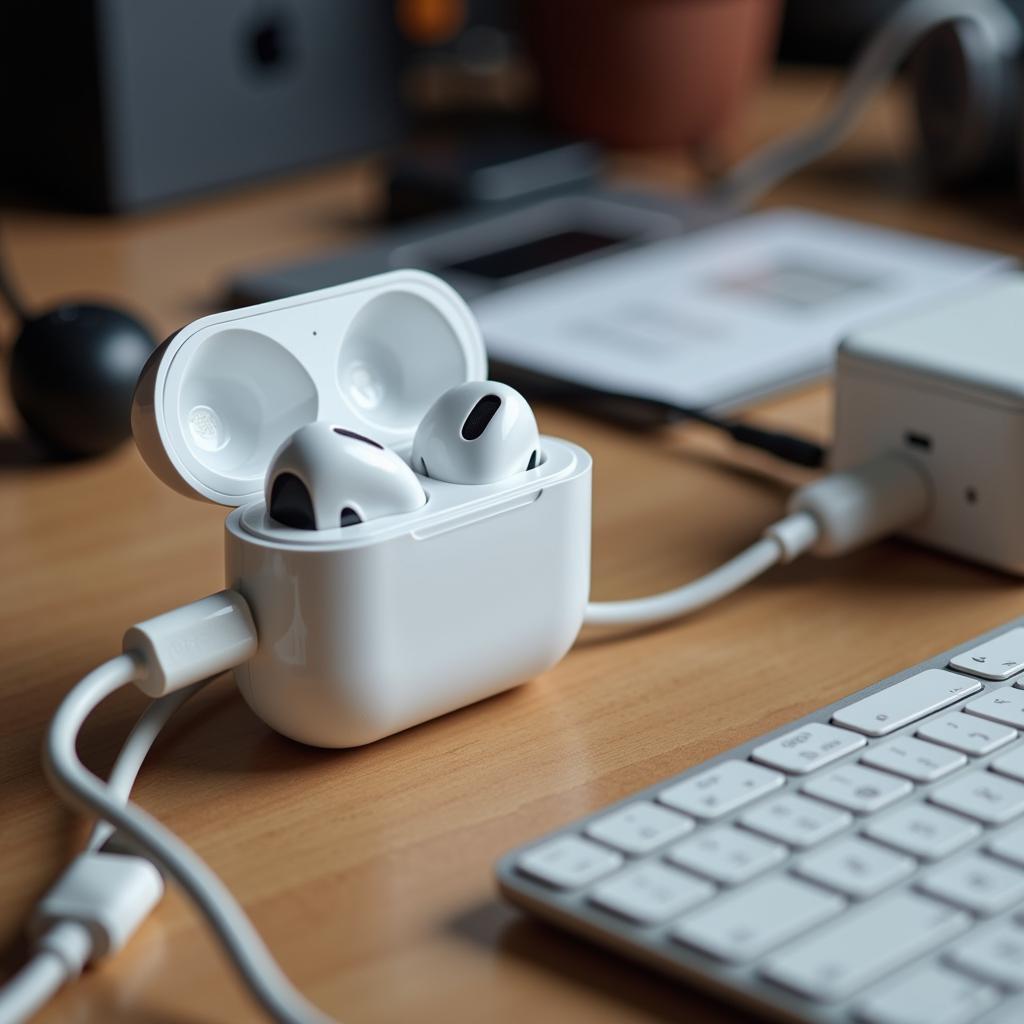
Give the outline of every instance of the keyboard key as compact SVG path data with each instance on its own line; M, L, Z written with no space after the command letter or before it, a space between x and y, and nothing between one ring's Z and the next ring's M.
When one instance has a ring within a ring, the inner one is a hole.
M747 881L785 859L789 851L784 845L756 836L730 825L704 829L674 846L668 851L667 858L673 862L723 884L732 885Z
M732 811L783 785L785 778L782 774L743 760L727 761L669 787L658 795L658 801L699 818L711 819Z
M914 968L883 984L859 1004L858 1019L871 1024L966 1024L998 1004L1001 994L995 989L934 962Z
M959 752L911 737L901 736L870 747L860 759L864 763L918 782L929 782L939 779L967 763L967 757Z
M872 813L913 792L913 785L907 780L855 764L846 764L814 778L803 785L802 792L857 813Z
M932 791L928 796L932 802L978 820L985 824L994 825L1006 823L1024 812L1024 785L998 776L988 771L979 770L958 778Z
M797 936L841 911L846 903L842 898L786 876L779 876L760 880L718 898L706 907L687 915L673 930L673 937L722 960L733 962L747 962Z
M981 914L992 914L1008 908L1024 898L1024 873L980 853L972 853L928 871L918 883L918 888L964 909Z
M967 715L960 710L930 720L917 729L916 735L970 755L979 756L988 754L1016 738L1018 733L1010 727L994 723L980 722L976 716Z
M709 883L686 873L655 862L641 864L620 873L594 887L589 897L592 902L614 913L638 924L651 924L669 919L714 895L715 887Z
M692 819L646 801L639 801L620 808L591 822L586 829L587 835L628 854L644 854L686 834L695 827Z
M614 871L623 864L623 858L620 854L576 836L562 836L542 844L521 855L516 862L519 870L532 877L560 889L572 889L582 887Z
M883 736L981 689L980 682L940 669L931 669L917 674L842 708L833 714L831 721L871 736Z
M989 680L1004 680L1024 669L1024 628L1016 628L965 652L955 656L948 664L955 669Z
M853 898L861 899L875 895L911 874L918 864L914 858L898 853L859 837L849 836L838 840L800 859L795 870L802 876Z
M850 824L853 819L849 813L797 795L787 794L763 801L743 814L739 821L743 826L768 837L796 847L809 847L830 837Z
M925 859L938 860L955 851L979 835L982 829L975 823L928 806L915 804L911 806L898 808L866 823L864 833L870 837L909 854Z
M805 774L851 753L864 746L866 742L862 736L821 723L811 723L754 749L752 756L754 760L792 774Z
M848 997L887 973L946 941L969 925L970 916L945 905L912 893L898 893L874 901L819 929L770 959L763 969L764 975L779 984L816 1000L833 1001Z
M1024 691L1013 687L1002 687L986 693L966 705L964 709L967 713L1019 729L1024 728Z
M990 766L994 771L1024 782L1024 745L1018 745L1015 749L995 759Z
M959 967L988 981L1018 990L1024 988L1024 928L1019 921L1002 920L963 939L950 949L947 955L949 960Z
M1020 825L1010 829L1005 829L998 832L989 842L987 848L993 854L1003 859L1020 866L1024 866L1024 825Z

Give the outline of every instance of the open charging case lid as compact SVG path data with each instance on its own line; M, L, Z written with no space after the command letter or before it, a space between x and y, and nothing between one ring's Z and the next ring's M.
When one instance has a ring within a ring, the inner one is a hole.
M283 441L305 423L324 419L400 450L409 446L423 414L444 391L466 381L486 378L486 353L475 317L455 290L434 276L414 270L400 270L331 288L202 318L178 331L153 353L142 372L133 398L132 427L138 449L152 472L182 494L236 507L261 499L269 463Z

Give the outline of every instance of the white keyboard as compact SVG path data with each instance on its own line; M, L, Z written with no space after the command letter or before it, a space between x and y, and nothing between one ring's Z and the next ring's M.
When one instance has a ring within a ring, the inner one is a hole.
M507 855L497 867L501 890L513 902L559 925L772 1016L794 1021L872 1024L1024 1024L1024 664L1024 620L1020 620L641 792Z

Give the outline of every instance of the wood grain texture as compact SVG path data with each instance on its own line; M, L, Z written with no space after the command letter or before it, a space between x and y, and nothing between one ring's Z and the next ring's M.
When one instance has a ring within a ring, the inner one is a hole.
M526 919L497 900L490 866L504 850L1021 613L1019 582L892 541L837 563L806 561L780 570L694 620L638 634L588 635L545 679L361 750L333 753L304 748L272 733L248 711L225 680L206 689L171 725L141 776L137 799L194 846L231 885L291 977L324 1009L348 1022L452 1021L739 1022L747 1016ZM20 930L27 911L74 850L84 830L51 797L39 770L40 737L62 693L89 667L115 653L125 626L222 586L222 509L185 500L155 481L130 447L98 462L58 466L31 465L15 441L0 441L0 971L10 973L24 956ZM297 257L358 233L357 223L379 201L380 175L368 161L129 219L109 220L18 210L4 213L4 241L13 271L33 305L73 294L105 296L141 311L164 334L216 306L222 283L241 266ZM542 429L583 443L595 457L593 578L597 598L622 597L668 587L709 569L751 541L782 510L787 489L801 474L736 450L701 428L680 429L661 439L640 438L548 407L538 410ZM260 1020L190 907L173 893L122 955L67 990L38 1018L41 1022L203 1022ZM776 190L770 202L799 204L1022 254L1019 218L1008 203L926 198L893 159L906 147L899 97L889 96L838 155ZM740 150L819 110L834 80L819 74L790 74L763 90L734 146ZM82 740L89 765L106 770L143 700L126 693L104 704ZM821 386L759 406L759 419L829 436L830 395ZM639 154L616 162L621 175L683 189L695 180L692 167L673 155Z

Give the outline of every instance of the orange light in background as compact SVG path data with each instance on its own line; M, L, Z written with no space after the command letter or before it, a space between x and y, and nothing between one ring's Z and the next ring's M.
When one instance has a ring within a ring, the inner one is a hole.
M410 41L420 45L438 45L450 41L460 32L466 22L466 0L396 0L396 14L399 28Z

